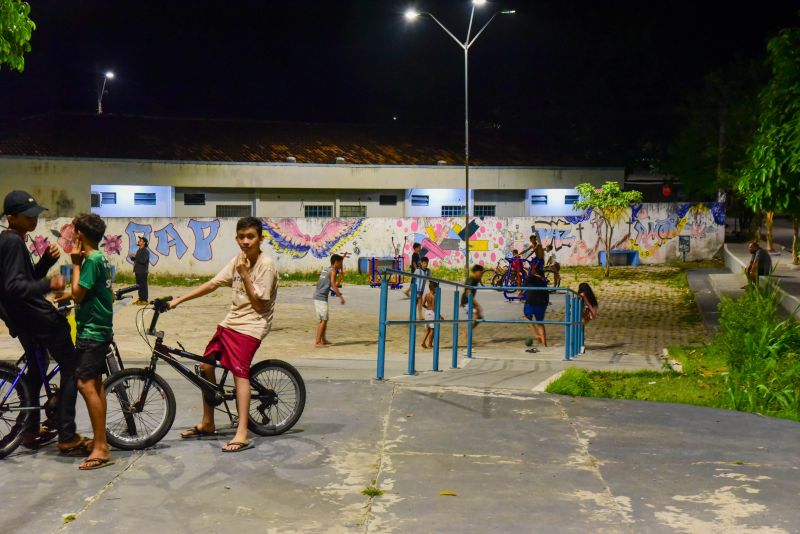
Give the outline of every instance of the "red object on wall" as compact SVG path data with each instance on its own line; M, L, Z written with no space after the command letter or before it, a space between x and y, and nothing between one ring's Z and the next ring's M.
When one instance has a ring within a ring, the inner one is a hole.
M672 189L670 185L668 185L670 184L665 182L662 187L662 195L665 197L670 197L672 193Z

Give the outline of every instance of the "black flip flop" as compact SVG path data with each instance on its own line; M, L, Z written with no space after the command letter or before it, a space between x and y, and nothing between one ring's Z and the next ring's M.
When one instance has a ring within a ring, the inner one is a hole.
M79 466L79 470L94 470L103 468L114 464L116 462L110 458L105 459L101 458L88 458L82 463L94 462L94 465L86 467Z
M222 448L222 452L227 453L232 453L239 452L250 449L254 447L253 441L248 441L247 443L239 442L230 442L225 446L239 446L239 448L232 450L227 450L224 448Z
M180 436L182 440L183 439L197 439L205 437L214 437L218 435L217 431L206 431L200 430L195 424L195 426L182 432ZM184 434L187 432L192 432L189 434Z

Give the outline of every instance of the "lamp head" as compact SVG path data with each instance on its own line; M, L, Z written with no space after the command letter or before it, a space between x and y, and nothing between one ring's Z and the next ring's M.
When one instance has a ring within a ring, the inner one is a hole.
M406 10L404 14L404 18L408 21L414 21L419 18L420 14L417 10L413 8L410 8Z
M108 79L113 79L115 75L114 74L112 71L108 71L105 73L105 77Z
M483 5L487 4L487 0L472 0L473 5L479 7L483 6Z

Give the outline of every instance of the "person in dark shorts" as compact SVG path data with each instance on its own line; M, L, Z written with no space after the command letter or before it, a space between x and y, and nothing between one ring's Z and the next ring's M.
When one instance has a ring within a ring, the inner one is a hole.
M525 294L524 315L530 321L543 321L547 307L549 303L549 292L544 290L526 290ZM541 268L537 263L536 267L531 269L524 282L525 287L547 288L547 280ZM533 336L537 338L543 347L547 347L545 325L532 323L529 326L532 332ZM528 349L529 352L537 352L537 349Z
M129 256L134 263L133 270L135 278L135 283L139 286L138 291L138 300L133 304L140 305L146 305L148 302L148 282L150 255L148 248L148 240L142 236L137 239L138 249L136 253Z
M764 249L756 242L750 242L748 249L751 254L751 259L746 270L748 281L753 284L758 284L759 277L771 275L772 265L771 258L768 252Z
M470 274L466 281L466 285L476 287L480 284L484 271L484 267L478 264L471 267ZM478 320L483 318L482 308L475 297L474 295L472 300L473 306L473 333L478 324ZM461 296L460 303L460 307L467 307L469 300L469 294L474 292L476 290L465 288ZM468 334L466 327L462 330L465 332L463 334L465 341Z
M106 399L103 383L103 375L106 371L106 357L112 336L113 304L110 270L107 260L97 248L104 235L107 226L97 214L80 214L73 222L75 233L73 250L71 254L72 264L71 296L76 304L77 342L75 346L79 362L76 372L78 388L86 403L94 434L93 445L87 459L79 466L79 470L94 470L113 464L106 436Z
M40 371L34 353L40 347L48 352L60 366L60 379L56 419L47 427L40 427L40 410L31 410L30 426L23 435L23 446L32 449L38 448L54 438L57 429L59 452L72 455L85 455L90 441L76 433L75 410L77 395L75 372L77 360L68 322L44 296L52 291L59 292L65 288L65 278L58 275L46 279L48 271L60 257L60 251L55 244L50 243L35 266L32 262L25 241L25 236L36 228L39 215L47 209L39 206L32 196L23 191L12 191L5 198L2 210L8 221L8 230L0 234L0 315L12 335L17 337L28 356L29 367L26 376L34 398L38 405L42 384Z

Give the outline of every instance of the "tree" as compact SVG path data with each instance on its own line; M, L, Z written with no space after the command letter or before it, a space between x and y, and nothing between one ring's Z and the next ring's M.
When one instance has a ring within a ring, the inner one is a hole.
M32 50L29 43L32 33L36 27L34 22L29 18L30 8L29 3L19 0L0 0L0 68L5 62L12 70L23 71L25 65L24 54Z
M741 192L745 195L747 203L753 210L773 211L792 217L794 232L792 250L793 263L798 265L798 224L800 220L800 28L783 29L768 42L768 64L772 73L771 78L759 95L759 113L758 128L748 152L748 161L738 185Z
M600 189L589 183L577 184L576 189L580 195L580 200L573 205L575 210L591 210L600 223L599 228L601 240L605 248L606 254L606 260L605 277L610 276L610 256L614 227L621 222L631 204L641 202L643 197L641 192L635 191L622 191L619 183L608 181Z

